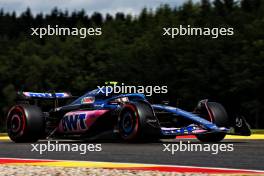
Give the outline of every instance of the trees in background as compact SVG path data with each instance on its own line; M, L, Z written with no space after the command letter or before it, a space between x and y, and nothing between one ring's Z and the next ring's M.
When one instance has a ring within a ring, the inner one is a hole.
M29 8L19 16L14 13L7 12L0 10L0 106L2 120L6 110L14 101L15 97L14 92L18 90L43 91L61 90L70 91L76 95L80 95L86 91L111 80L138 85L168 85L169 91L168 95L154 96L151 100L156 101L164 99L174 102L178 101L184 107L190 110L200 98L208 98L221 101L244 113L251 126L257 128L264 128L264 122L262 114L264 113L264 95L263 91L264 83L264 3L260 0L242 0L241 2L225 0L216 0L212 2L208 0L202 0L199 4L194 4L190 1L180 7L171 7L165 4L154 10L143 9L140 15L136 17L118 12L114 17L108 14L104 17L99 12L89 16L83 10L70 13L56 8L49 14L38 14L34 17ZM225 36L214 39L207 37L179 36L173 39L162 36L162 27L177 27L181 24L184 25L188 24L201 27L218 27L225 26L234 27L235 36ZM62 27L102 27L103 35L84 39L75 36L69 37L47 36L42 39L30 36L30 27L44 27L48 25L58 25Z

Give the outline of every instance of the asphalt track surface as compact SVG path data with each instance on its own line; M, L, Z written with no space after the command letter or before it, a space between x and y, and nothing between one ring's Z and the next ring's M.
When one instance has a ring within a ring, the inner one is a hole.
M41 155L37 152L32 152L32 147L30 143L16 144L8 140L0 141L0 158L8 157L9 158L20 158L43 159L70 160L97 161L113 162L140 163L155 164L178 165L192 166L213 167L233 168L240 169L245 169L264 170L264 140L248 140L234 139L236 140L227 139L219 144L234 144L234 151L230 152L220 152L214 155L209 152L192 152L186 151L184 152L176 151L173 156L169 151L163 152L164 148L163 144L179 144L181 141L187 143L188 140L193 144L201 144L197 139L174 139L172 140L164 140L160 142L150 143L124 143L116 141L112 142L111 140L107 142L103 142L99 140L90 142L62 140L59 140L59 143L74 144L72 143L84 144L82 143L90 144L88 143L101 144L102 146L102 151L98 152L88 152L84 155L82 155L78 152L45 152ZM47 144L46 139L35 144Z

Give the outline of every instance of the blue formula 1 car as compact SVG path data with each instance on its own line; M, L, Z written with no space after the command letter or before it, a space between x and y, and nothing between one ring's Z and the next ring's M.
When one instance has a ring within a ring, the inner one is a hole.
M179 108L160 104L150 104L143 94L112 94L107 96L103 93L95 89L71 101L72 96L68 93L46 93L24 92L19 92L18 95L17 103L9 109L7 116L7 127L9 138L15 142L35 142L40 139L56 137L57 138L72 138L85 139L90 138L107 131L112 131L125 141L130 141L155 139L170 138L174 138L180 135L195 135L201 142L219 142L228 134L244 135L246 136L250 135L250 129L244 118L239 116L229 116L225 109L221 104L214 102L210 102L207 100L201 100L195 108L193 112L188 112ZM68 99L70 102L63 106L59 106L59 103ZM52 102L52 107L47 106L47 102Z

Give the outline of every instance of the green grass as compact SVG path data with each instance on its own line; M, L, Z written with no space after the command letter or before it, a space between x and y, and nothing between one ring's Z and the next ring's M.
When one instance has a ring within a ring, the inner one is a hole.
M252 134L264 134L264 129L253 129L251 130Z

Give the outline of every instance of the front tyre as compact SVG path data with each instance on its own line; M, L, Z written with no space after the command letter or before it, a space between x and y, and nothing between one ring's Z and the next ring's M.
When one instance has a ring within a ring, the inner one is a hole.
M158 121L154 114L153 110L150 104L146 102L142 101L137 101L139 102L132 102L124 104L121 109L118 119L118 129L120 137L125 141L146 141L157 141L158 138L159 140L160 131L160 127L158 123Z
M11 108L8 113L7 118L7 129L8 135L12 141L17 142L15 143L26 142L35 142L42 137L45 130L45 123L41 109L39 107L32 105L27 105L21 104L23 105L16 105Z
M206 119L217 125L219 127L228 127L229 123L229 121L227 113L225 109L221 104L214 102L209 102L202 107L204 109L201 111L205 112L205 111L207 112ZM204 134L200 134L196 135L197 139L201 141L202 142L219 142L225 138L226 134L227 133L208 133Z

